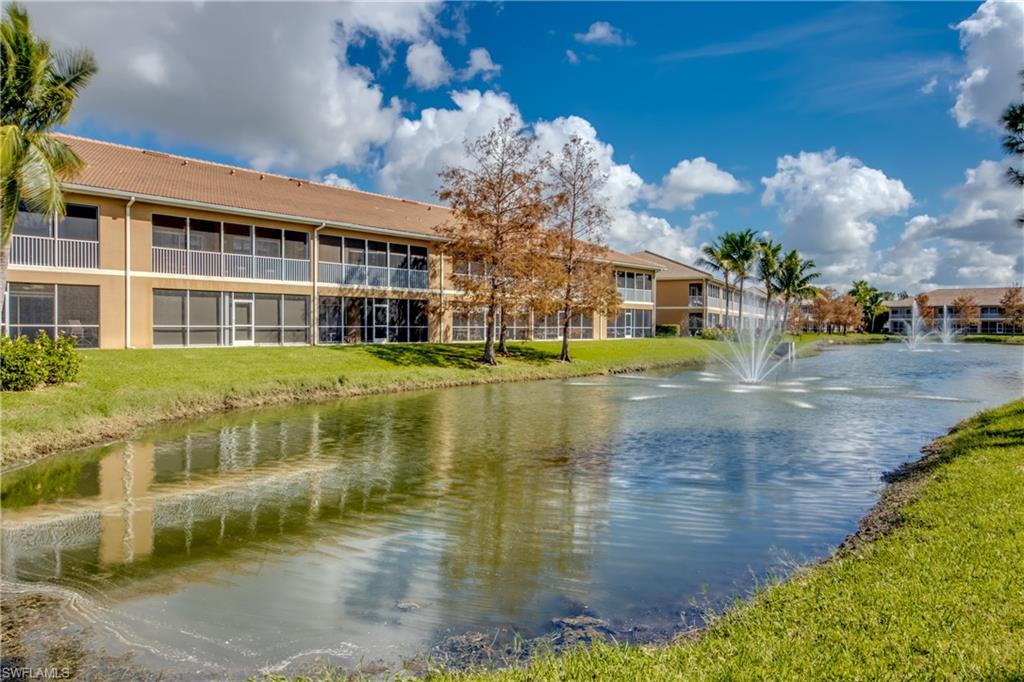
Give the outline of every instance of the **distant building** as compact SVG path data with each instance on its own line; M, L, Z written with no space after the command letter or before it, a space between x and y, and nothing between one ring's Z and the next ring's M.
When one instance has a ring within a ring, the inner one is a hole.
M958 327L969 333L998 334L1013 334L1014 330L1009 319L1000 302L1010 287L990 287L986 288L944 288L923 292L928 298L927 306L932 309L936 321L943 319L943 308L947 309L951 319L954 317L953 300L966 296L972 297L980 310L980 324L973 324L965 327L953 321ZM901 333L911 320L914 297L883 302L889 310L889 319L884 328L891 332Z
M656 324L678 324L682 334L698 335L706 327L736 327L739 315L740 290L738 286L731 282L728 291L723 279L711 273L651 251L647 250L631 254L636 258L644 259L661 268L657 275L657 298L655 308ZM752 321L759 326L764 321L766 297L763 289L748 280L744 288L744 316L748 325ZM773 302L771 315L781 315L781 306ZM726 324L726 300L729 296L729 325Z

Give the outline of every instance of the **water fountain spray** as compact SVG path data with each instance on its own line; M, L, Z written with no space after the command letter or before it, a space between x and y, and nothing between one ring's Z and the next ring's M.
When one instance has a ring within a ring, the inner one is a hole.
M919 346L933 333L929 328L921 316L917 300L913 300L911 307L911 321L903 321L904 331L902 342L906 345L908 350L915 351L920 350Z
M722 343L728 349L728 353L721 352L716 348L711 348L711 352L742 384L760 384L790 357L789 352L780 352L783 339L781 321L778 316L765 320L763 325L758 326L753 318L744 325L744 320L740 320L734 338L728 333Z

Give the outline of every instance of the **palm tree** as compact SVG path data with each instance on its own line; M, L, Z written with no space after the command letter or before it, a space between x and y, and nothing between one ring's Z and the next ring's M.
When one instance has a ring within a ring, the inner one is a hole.
M51 131L68 120L75 98L97 70L93 54L83 50L54 52L47 41L39 40L32 32L27 11L16 3L6 7L0 31L0 174L2 209L0 220L0 293L5 288L9 243L20 206L24 204L28 210L49 215L63 215L65 206L61 181L72 176L83 167L83 162L66 144L52 135Z
M771 240L767 239L760 242L758 251L757 264L757 276L765 290L766 295L765 306L765 321L767 325L772 300L777 291L775 282L780 263L782 245Z
M1001 119L1006 133L1002 141L1002 145L1005 152L1019 160L1024 158L1024 103L1018 102L1011 104L1004 112ZM1011 184L1020 187L1024 187L1024 167L1008 166L1007 171L1007 177ZM1024 211L1017 216L1018 226L1024 227ZM1024 88L1024 69L1019 74Z
M877 293L876 289L870 285L867 281L862 279L854 282L852 287L848 292L854 299L862 311L865 322L870 315L869 309L872 304L873 295Z
M814 270L815 264L813 260L807 259L802 259L798 251L794 249L785 255L781 263L776 278L776 289L783 299L784 305L783 331L788 328L789 307L793 300L801 301L816 295L817 289L810 283L821 274Z
M732 265L732 272L739 285L739 329L743 330L744 314L744 296L745 282L752 274L758 255L760 241L755 231L750 229L739 232L728 233L724 236L729 255L728 259Z
M732 266L728 247L724 235L719 235L711 244L705 245L702 249L702 256L698 261L698 265L704 266L722 274L725 285L725 315L726 327L728 327L730 302L729 289Z

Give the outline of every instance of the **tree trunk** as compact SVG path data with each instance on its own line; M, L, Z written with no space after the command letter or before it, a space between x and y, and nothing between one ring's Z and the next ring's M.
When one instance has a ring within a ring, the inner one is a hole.
M9 258L10 244L9 240L0 249L0 320L7 320L7 313L6 308L7 298L6 294L7 276L7 270Z
M495 353L494 333L495 309L495 305L489 305L486 312L485 345L482 362L489 365L497 365Z
M507 346L507 332L508 328L507 323L507 317L505 313L504 307L501 307L499 320L500 318L498 345L497 350L497 354L503 356L508 356L509 354Z
M788 320L790 308L790 296L784 296L783 299L784 306L784 310L782 332L784 334L788 333Z
M743 318L744 302L744 281L742 278L740 281L740 291L738 328L738 332L742 334L744 322Z
M725 298L725 328L730 328L730 319L729 312L730 314L731 291L729 285L729 280L728 275L724 275L725 288L724 292Z
M569 314L570 310L567 306L563 311L562 347L561 350L560 360L564 362L571 362L569 351L569 333L571 318Z

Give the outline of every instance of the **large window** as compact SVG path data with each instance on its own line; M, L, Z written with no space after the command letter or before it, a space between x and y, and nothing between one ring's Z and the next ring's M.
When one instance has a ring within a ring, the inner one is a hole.
M609 321L608 338L628 338L649 337L653 336L652 317L652 311L648 309L622 308L614 320Z
M99 286L91 286L11 283L9 287L9 318L6 329L11 337L26 336L34 340L41 331L53 339L61 333L76 337L80 348L94 348L99 346Z
M325 296L321 296L319 303L319 335L321 343L397 342L426 342L429 334L427 301L421 300Z
M454 341L480 341L484 340L486 332L486 312L482 309L471 311L457 311L453 313L453 317L452 328Z
M65 216L57 221L57 236L62 239L70 239L88 241L98 241L98 206L69 203L65 207ZM15 221L14 234L26 236L47 237L52 237L53 221L50 216L29 211L23 202L19 206L18 214Z
M23 201L19 205L19 209L16 217L13 234L17 235L35 237L52 237L53 222L51 216L44 214L29 211Z
M87 241L98 241L98 208L94 206L68 203L66 207L66 216L59 220L57 230L58 237L64 239L71 239Z
M155 289L153 293L153 346L198 346L231 344L235 336L235 322L230 315L236 301L251 301L253 313L246 325L246 336L253 331L252 339L258 344L304 344L309 342L309 297L296 295L237 293Z
M534 326L534 338L538 340L562 338L564 317L561 311L545 316L536 316ZM579 314L571 317L569 332L571 339L593 339L593 316L589 314Z
M154 214L152 218L152 243L154 247L181 249L186 249L186 233L187 219L183 217Z
M191 219L189 227L189 242L191 250L196 251L217 252L221 252L220 241L220 223L207 220Z

